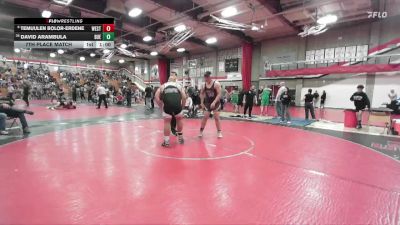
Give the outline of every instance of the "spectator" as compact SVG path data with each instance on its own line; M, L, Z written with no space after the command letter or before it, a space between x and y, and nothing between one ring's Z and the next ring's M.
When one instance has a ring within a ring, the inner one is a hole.
M23 99L25 102L27 106L28 108L29 106L29 99L30 89L31 87L28 81L26 80L24 80L23 85Z
M151 109L154 109L154 98L156 90L157 89L154 89L153 85L151 85L151 89L153 90L152 94L151 103Z
M277 94L275 100L275 104L277 105L275 105L277 116L277 117L282 119L283 118L282 111L282 107L281 96L286 89L287 91L286 85L285 87L285 82L281 82L280 84L280 88L278 89Z
M132 103L132 88L130 84L127 89L126 87L125 94L127 103L127 107L131 107Z
M388 95L388 96L390 100L390 105L391 103L392 105L393 101L397 101L397 94L394 89L391 89Z
M8 91L8 95L7 97L11 99L13 101L15 100L13 96L14 96L14 91L15 91L14 87L12 83L9 83L7 91Z
M255 86L253 85L250 90L245 93L245 100L244 113L244 117L246 116L247 108L249 111L249 118L252 118L252 110L254 103L257 104L257 94L255 88Z
M269 115L268 114L268 106L270 102L270 99L271 89L267 87L263 89L260 95L261 97L261 115ZM264 113L265 110L265 114Z
M224 108L224 103L225 105L227 91L226 90L222 85L221 88L221 96L220 100L221 108L221 112Z
M321 108L325 108L326 94L325 90L323 90L323 92L321 96L320 107Z
M30 133L29 127L26 119L24 113L32 115L35 114L31 111L23 110L12 108L9 104L3 103L4 104L0 104L0 113L4 113L5 114L9 117L15 118L19 118L21 125L22 125L23 133L26 134Z
M308 89L308 93L304 96L305 106L305 119L308 120L309 118L309 113L311 113L312 119L315 119L315 114L313 105L314 95L312 93L312 89Z
M241 89L239 89L238 100L238 113L240 113L240 108L243 107L244 96L245 94L243 90Z
M234 113L239 113L239 93L237 89L238 88L234 88L231 94L231 103L233 104L234 108Z
M314 100L314 104L315 108L318 108L317 103L318 105L319 97L320 97L318 92L316 89L314 95L313 93Z
M6 123L7 115L4 113L0 113L0 135L6 135L10 134L6 131Z
M149 109L147 110L151 109L151 101L153 98L153 90L149 84L145 89L145 101L146 109ZM172 73L174 73L173 71ZM175 74L176 76L176 73Z
M280 100L282 104L282 113L281 122L285 122L286 121L288 125L289 124L291 123L291 119L289 109L291 101L291 97L289 94L289 89L285 87L285 88L282 92L280 99Z
M351 101L353 101L356 109L357 121L357 129L361 129L362 127L361 122L362 124L362 113L365 108L370 109L370 101L368 97L364 91L363 93L364 86L362 85L358 85L357 88L357 92L354 93L350 98Z

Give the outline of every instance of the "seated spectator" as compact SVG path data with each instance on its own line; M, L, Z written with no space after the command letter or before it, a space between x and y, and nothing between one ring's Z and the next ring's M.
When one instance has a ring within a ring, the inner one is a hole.
M188 117L194 117L194 110L193 101L191 97L187 95L188 97L186 99L185 106L184 108L188 111L187 113Z
M6 123L7 115L4 113L0 113L0 135L8 135L8 132L6 130Z
M0 104L0 113L4 113L5 114L9 117L14 118L19 118L20 122L22 126L23 132L25 134L30 133L29 127L27 121L25 117L25 113L28 114L32 115L35 114L31 111L24 110L11 107L9 104L3 103L4 104Z
M121 93L118 93L116 97L116 104L119 105L123 105L124 98Z

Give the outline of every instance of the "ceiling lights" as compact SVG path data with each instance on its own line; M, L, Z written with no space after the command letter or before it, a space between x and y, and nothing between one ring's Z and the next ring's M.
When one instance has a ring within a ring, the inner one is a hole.
M58 54L63 54L64 52L64 50L60 49L57 50Z
M52 58L56 57L56 54L52 52L51 54L50 52L50 57Z
M85 57L81 56L80 59L80 61L85 61Z
M120 45L121 48L126 49L127 47L128 46L124 43Z
M185 50L185 48L179 48L178 47L177 52L184 52Z
M15 48L14 51L16 53L20 53L22 51L18 48Z
M176 32L182 32L186 30L186 26L183 24L182 24L175 26L174 29Z
M94 53L90 53L90 57L95 57L97 55Z
M107 59L106 58L105 63L109 64L107 63L110 63L110 61L111 60Z
M159 55L158 54L158 52L154 51L153 50L150 54L150 55L155 56Z
M123 59L119 59L119 63L121 64L125 62L125 60Z
M143 36L143 41L148 42L152 40L153 38L151 36L147 35L144 37Z
M53 0L54 2L60 4L64 5L68 5L74 0Z
M299 36L304 37L311 35L318 35L327 31L328 29L326 24L319 24L321 25L309 26L305 26L303 27L303 31L298 34Z
M335 15L329 14L327 15L322 17L317 20L317 23L320 24L328 24L335 23L338 19L339 18Z
M128 14L130 17L135 17L139 16L142 12L142 9L138 8L134 8L130 10Z
M110 53L110 50L109 49L105 49L104 48L103 53L106 54Z
M41 14L43 18L50 18L52 14L51 11L45 10L41 12L43 13Z
M237 9L235 7L231 6L226 8L221 12L221 16L225 18L231 17L237 14Z
M213 37L211 37L209 38L205 41L207 44L213 44L217 42L217 38Z

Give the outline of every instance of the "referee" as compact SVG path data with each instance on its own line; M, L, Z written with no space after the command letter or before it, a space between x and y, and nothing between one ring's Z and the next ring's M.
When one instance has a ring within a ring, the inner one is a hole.
M106 90L104 86L103 86L99 83L97 88L96 91L99 97L97 109L101 109L100 108L102 101L104 101L105 108L109 108L108 107L106 99Z

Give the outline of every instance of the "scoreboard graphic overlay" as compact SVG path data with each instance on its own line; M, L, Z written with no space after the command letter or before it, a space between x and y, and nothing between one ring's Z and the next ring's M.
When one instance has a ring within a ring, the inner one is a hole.
M53 48L76 49L114 48L114 40L115 36L114 29L114 18L14 18L14 48L29 48L33 49L42 48L50 49Z

